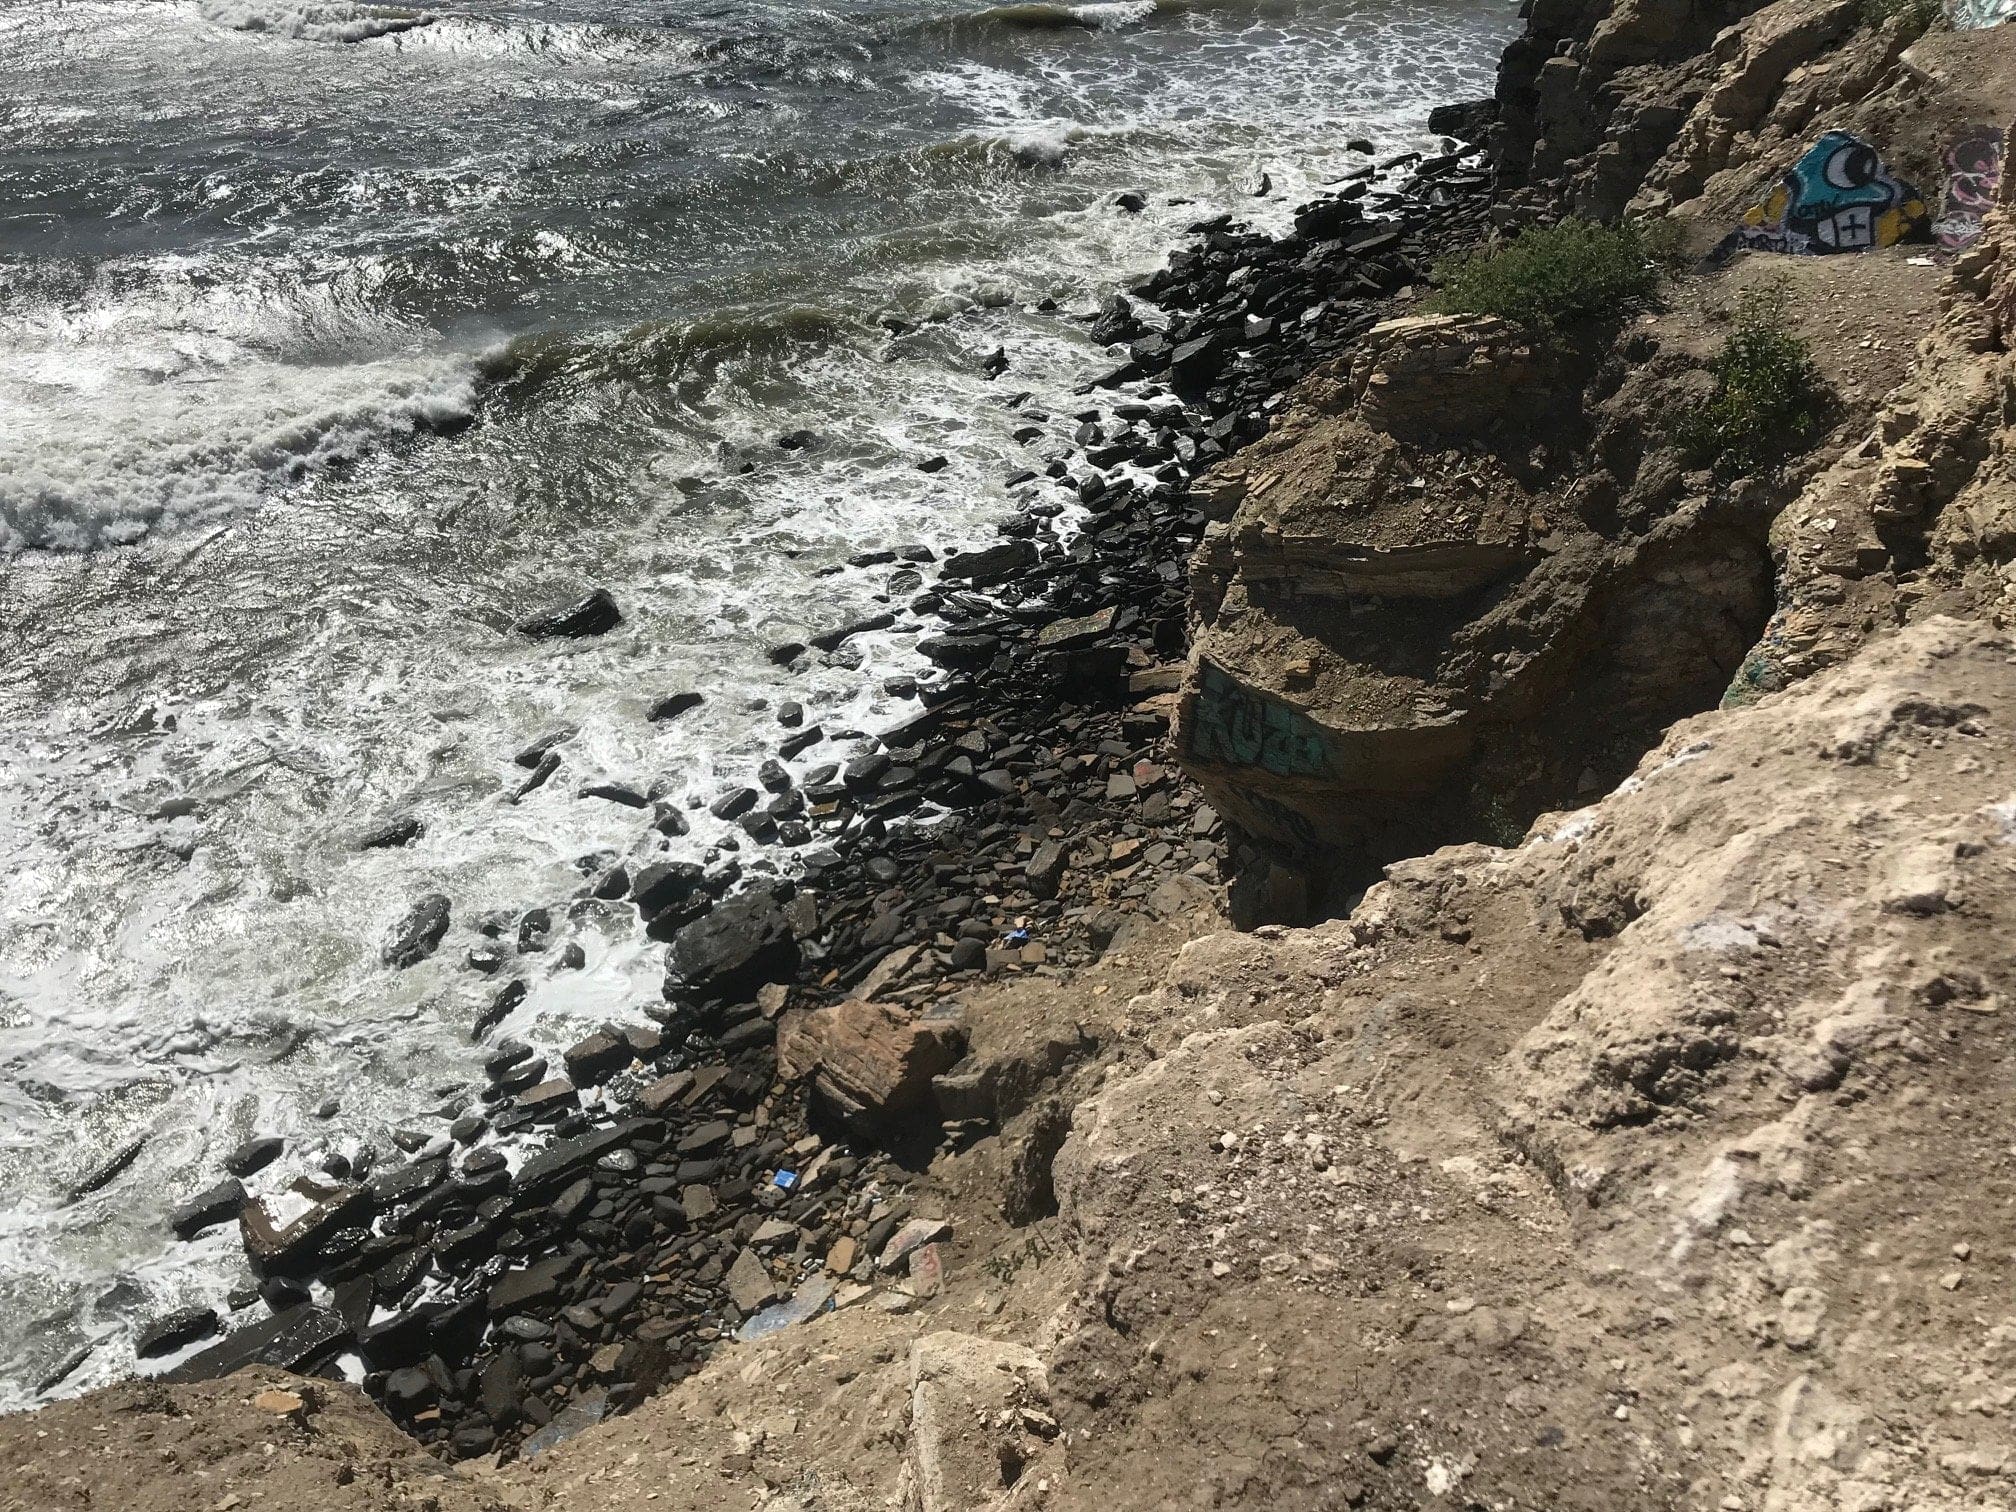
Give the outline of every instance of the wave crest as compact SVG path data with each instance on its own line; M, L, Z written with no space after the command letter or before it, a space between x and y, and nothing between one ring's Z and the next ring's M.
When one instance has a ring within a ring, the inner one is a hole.
M199 13L208 21L234 30L269 33L298 40L353 43L425 26L435 18L428 12L403 7L356 3L349 0L315 0L311 3L288 3L284 0L203 0Z

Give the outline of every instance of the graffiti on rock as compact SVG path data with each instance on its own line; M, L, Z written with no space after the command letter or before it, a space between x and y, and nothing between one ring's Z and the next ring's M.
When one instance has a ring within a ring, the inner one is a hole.
M1836 130L1825 133L1779 180L1769 193L1745 213L1742 222L1710 255L1717 263L1744 249L1812 256L1861 251L1927 238L1929 220L1927 206L1915 187L1891 174L1872 145L1848 132Z
M1318 777L1331 771L1328 743L1320 726L1296 709L1252 691L1207 661L1202 666L1199 692L1186 725L1188 753L1201 760L1225 765L1257 767L1284 777Z
M1941 213L1933 228L1939 246L1950 251L1962 250L1980 236L1983 218L1996 201L2001 176L2004 135L1999 127L1980 125L1964 128L1957 139L1946 147L1943 156L1947 174Z
M1961 31L1982 29L1999 24L2016 15L2016 0L1947 0L1946 11L1953 29Z

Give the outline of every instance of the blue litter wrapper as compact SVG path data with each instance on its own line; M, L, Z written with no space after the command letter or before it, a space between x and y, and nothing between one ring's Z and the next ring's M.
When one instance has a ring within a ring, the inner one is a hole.
M778 1170L773 1177L773 1183L779 1190L790 1191L797 1185L799 1179L796 1172L785 1170Z

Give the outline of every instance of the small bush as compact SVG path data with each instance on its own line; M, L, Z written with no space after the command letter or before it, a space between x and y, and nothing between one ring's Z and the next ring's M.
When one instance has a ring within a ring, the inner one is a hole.
M1904 35L1914 40L1932 28L1942 17L1942 0L1860 0L1859 12L1862 23L1872 28L1880 28L1896 18L1904 18Z
M1659 278L1640 229L1630 224L1611 227L1571 218L1553 226L1527 229L1503 248L1446 262L1436 269L1442 288L1432 304L1443 313L1496 315L1544 330L1595 315L1615 315L1626 305L1650 296Z
M1757 301L1748 301L1739 312L1736 327L1710 365L1717 386L1709 403L1682 424L1679 440L1695 462L1727 477L1769 472L1806 450L1826 427L1830 405L1825 387L1804 342L1785 331Z

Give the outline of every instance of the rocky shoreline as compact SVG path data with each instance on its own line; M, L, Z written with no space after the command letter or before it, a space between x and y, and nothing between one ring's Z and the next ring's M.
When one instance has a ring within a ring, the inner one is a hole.
M919 647L942 673L915 686L916 715L797 776L784 762L822 755L827 735L787 705L776 759L708 807L746 832L749 848L696 863L648 858L687 825L678 807L624 791L649 824L632 858L584 857L581 894L563 905L485 922L470 968L508 976L471 1031L482 1040L526 994L513 963L546 950L556 914L625 913L669 948L665 998L648 1026L607 1026L551 1064L517 1040L492 1044L482 1094L445 1105L443 1133L395 1133L395 1158L331 1162L280 1197L249 1199L242 1181L279 1152L260 1140L233 1156L231 1176L174 1215L180 1237L237 1221L258 1283L233 1299L270 1313L174 1364L165 1380L210 1380L251 1363L333 1375L354 1354L367 1391L416 1438L453 1458L531 1453L691 1372L722 1337L756 1335L834 1305L910 1306L934 1286L936 1223L903 1195L916 1161L996 1127L999 1089L963 1069L957 994L988 975L1063 972L1094 959L1134 914L1165 915L1233 890L1233 913L1263 911L1266 868L1179 775L1167 745L1189 622L1188 558L1219 508L1192 480L1263 433L1287 390L1416 297L1433 262L1488 231L1490 174L1455 140L1445 156L1367 165L1278 240L1207 222L1159 275L1101 309L1093 334L1125 355L1067 417L1009 395L1033 458L1010 483L1021 510L995 544L930 565L927 552L862 556L847 570L888 572L888 612L772 651L780 665L839 651L851 636L908 618L936 622ZM446 899L420 899L386 955L393 965L433 953L448 925ZM600 634L620 623L620 607L601 592L525 627L530 634ZM141 1338L142 1356L187 1350L222 1326L212 1311L158 1319ZM561 772L565 732L520 752L521 794ZM1472 106L1436 116L1435 129L1479 137L1484 118ZM681 693L652 712L672 719L699 700ZM1402 188L1375 190L1375 174L1409 168Z

